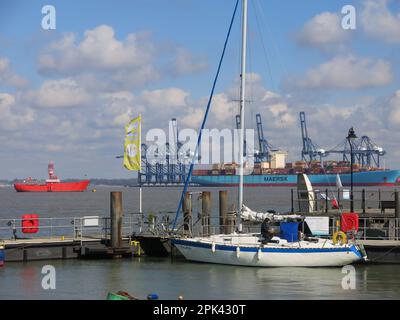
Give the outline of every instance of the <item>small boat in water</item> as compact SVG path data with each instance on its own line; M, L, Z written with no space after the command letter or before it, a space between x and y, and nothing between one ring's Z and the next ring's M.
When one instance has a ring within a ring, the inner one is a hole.
M74 181L63 182L55 175L54 170L54 163L50 162L48 166L48 170L49 178L44 182L40 182L29 178L20 183L15 183L14 187L17 192L81 192L85 191L90 183L90 180L86 180Z

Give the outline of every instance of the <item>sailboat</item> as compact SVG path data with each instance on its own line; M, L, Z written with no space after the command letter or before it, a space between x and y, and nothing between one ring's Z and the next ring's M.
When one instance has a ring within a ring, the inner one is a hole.
M244 132L244 117L246 97L246 63L247 29L247 0L242 0L242 43L240 107L239 176L239 185L237 221L237 230L232 234L220 234L203 237L183 238L175 238L171 240L187 260L200 262L233 265L260 267L325 267L342 266L350 264L365 258L360 247L355 243L334 242L333 240L314 237L299 237L298 227L301 216L285 216L268 212L259 214L252 211L243 204ZM262 228L264 232L256 233L243 233L243 218L263 221ZM276 221L280 221L281 236L270 236L274 233L265 232L270 224ZM309 180L304 176L305 181Z

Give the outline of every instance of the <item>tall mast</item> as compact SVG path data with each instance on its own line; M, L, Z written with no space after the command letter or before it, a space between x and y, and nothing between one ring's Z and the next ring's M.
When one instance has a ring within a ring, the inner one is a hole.
M240 102L240 126L239 133L240 137L239 142L239 174L240 180L239 184L238 205L238 230L242 232L242 224L240 216L243 205L243 179L244 161L243 157L244 151L244 121L245 103L246 81L246 62L247 40L247 0L243 0L242 35L242 46L241 69L241 79Z

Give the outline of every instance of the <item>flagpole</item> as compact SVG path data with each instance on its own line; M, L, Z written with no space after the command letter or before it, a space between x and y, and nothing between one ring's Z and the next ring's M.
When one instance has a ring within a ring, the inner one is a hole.
M141 138L142 140L142 121L141 114L139 114L140 120L140 124L139 143L139 157L140 165L138 173L139 185L139 213L142 214L142 192L141 173L142 155Z

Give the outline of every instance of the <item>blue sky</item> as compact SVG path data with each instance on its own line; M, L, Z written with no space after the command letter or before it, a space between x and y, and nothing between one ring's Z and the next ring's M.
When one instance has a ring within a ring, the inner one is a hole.
M166 127L168 119L176 116L181 127L197 127L202 116L234 5L234 0L205 1L191 0L101 1L14 1L2 0L0 4L0 150L1 178L45 177L47 160L55 160L57 170L62 177L93 177L118 178L131 176L113 156L122 152L123 122L142 111L145 130L157 127ZM319 145L332 146L341 140L351 125L362 134L368 134L388 151L387 166L400 167L397 134L400 117L399 51L400 45L400 2L393 0L362 1L278 0L249 0L249 73L253 74L249 90L251 101L249 116L261 111L267 136L272 144L288 151L291 160L296 160L300 151L300 133L297 119L299 110L307 112L311 134ZM209 127L231 127L237 109L236 98L239 68L240 38L240 15L235 24L218 86ZM357 11L357 29L344 31L340 26L342 6L352 4ZM56 30L41 29L42 5L51 4L56 8Z

